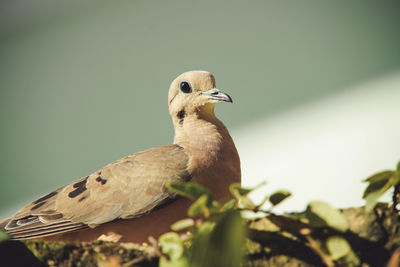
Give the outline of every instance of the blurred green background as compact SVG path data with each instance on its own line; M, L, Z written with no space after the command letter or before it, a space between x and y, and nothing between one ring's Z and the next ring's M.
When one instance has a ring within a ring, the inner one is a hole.
M72 1L58 2L46 0L28 1L3 0L0 5L0 99L1 147L0 166L2 173L0 180L0 215L8 214L33 198L88 174L108 163L139 150L172 142L173 130L167 110L167 93L170 82L182 72L195 69L208 70L215 75L218 88L230 94L235 105L219 104L216 113L232 131L291 108L334 95L357 83L400 69L400 3L396 1L180 1Z

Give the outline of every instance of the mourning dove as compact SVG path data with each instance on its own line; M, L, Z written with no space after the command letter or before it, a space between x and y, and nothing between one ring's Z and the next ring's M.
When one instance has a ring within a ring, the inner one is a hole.
M184 198L178 198L173 201L175 196L166 189L166 183L172 181L194 181L210 189L217 200L223 200L229 197L228 185L241 180L240 160L233 141L226 127L214 114L214 107L217 102L232 102L230 96L215 88L215 80L213 75L205 71L190 71L182 74L173 81L170 87L168 97L169 110L175 130L174 144L151 148L122 158L87 176L47 194L24 207L13 216L3 221L4 228L16 239L41 238L47 240L90 241L97 239L100 235L110 233L120 236L122 241L145 242L149 235L157 236L168 230L172 223L185 217L190 201Z

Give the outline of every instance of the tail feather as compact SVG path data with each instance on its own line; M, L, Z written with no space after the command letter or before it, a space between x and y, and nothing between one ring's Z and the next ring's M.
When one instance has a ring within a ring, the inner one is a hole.
M44 229L26 229L25 231L21 231L17 232L11 231L9 232L12 237L12 239L17 240L36 238L39 238L63 233L76 231L88 228L88 226L81 224L69 224L71 225L67 225L60 227L61 226L42 228Z
M16 240L25 239L38 238L62 233L75 231L87 228L89 227L85 224L81 223L75 223L67 220L50 222L51 223L44 223L40 221L37 217L33 218L27 218L20 220L14 220L11 218L3 219L0 223L0 230L5 231L10 234L12 239Z

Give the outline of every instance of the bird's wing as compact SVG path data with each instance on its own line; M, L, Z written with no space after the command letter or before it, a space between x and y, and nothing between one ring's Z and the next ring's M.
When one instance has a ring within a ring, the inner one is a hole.
M166 188L165 184L170 181L186 181L190 179L190 175L187 170L188 158L182 147L175 145L169 145L148 149L128 156L106 166L102 169L92 174L66 186L58 189L34 201L22 209L10 219L5 228L15 239L19 239L46 236L91 227L120 218L131 218L143 215L173 196Z

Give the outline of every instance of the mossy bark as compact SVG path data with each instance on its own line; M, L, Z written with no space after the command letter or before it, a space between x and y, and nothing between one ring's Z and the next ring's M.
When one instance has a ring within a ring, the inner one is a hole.
M0 244L0 266L127 266L158 266L158 254L154 247L128 243L117 243L100 241L78 244L59 242L29 241L20 242L16 241L7 241ZM349 208L342 211L349 221L350 231L340 234L346 238L362 263L372 266L385 266L389 261L391 257L400 246L400 226L398 214L394 213L391 208L383 204L376 206L375 212L366 213L364 208ZM322 266L326 264L311 246L305 242L282 235L276 225L266 218L252 219L249 223L251 229L247 245L248 251L246 266ZM316 238L328 234L326 229L314 233Z

